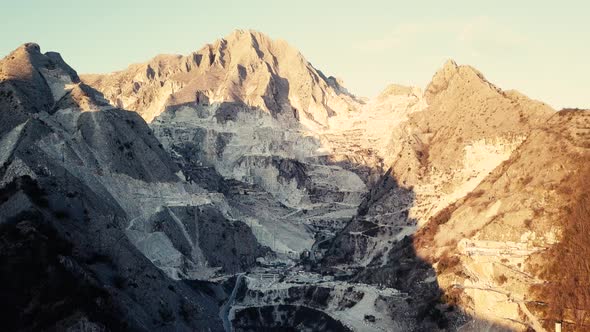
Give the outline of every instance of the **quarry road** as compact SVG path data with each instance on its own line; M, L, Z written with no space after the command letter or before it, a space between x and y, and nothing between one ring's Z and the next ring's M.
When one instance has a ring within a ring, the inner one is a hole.
M241 273L237 275L235 284L231 294L230 295L227 300L221 308L219 314L223 322L224 330L227 332L231 332L232 328L230 316L231 309L236 297L237 291L241 283L245 273Z
M310 250L310 257L312 261L315 261L316 259L316 252L318 248L321 244L330 240L333 240L333 237L328 237L322 240L318 241L317 241L313 244L311 249Z

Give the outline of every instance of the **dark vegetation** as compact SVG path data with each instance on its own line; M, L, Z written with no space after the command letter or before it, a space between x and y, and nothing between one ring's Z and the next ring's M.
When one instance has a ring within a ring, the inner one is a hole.
M40 187L36 180L32 179L30 176L26 175L17 178L0 189L0 204L4 203L13 195L22 190L31 200L32 202L41 207L47 207L48 205L47 194L45 190Z
M75 262L72 244L60 237L56 231L40 212L30 211L16 216L0 225L0 316L3 331L38 331L51 329L60 326L64 329L78 317L84 317L100 326L114 330L124 330L126 324L118 319L119 314L113 305L110 294L89 279L77 275Z
M285 332L308 331L345 332L350 330L337 320L320 311L301 306L287 305L279 305L275 306L253 307L237 311L233 325L236 331L248 331ZM276 320L277 312L282 319Z
M439 226L444 224L448 222L453 214L460 205L463 200L461 200L451 204L440 211L436 214L419 230L414 238L414 245L417 247L428 247L433 243L435 235L438 233Z

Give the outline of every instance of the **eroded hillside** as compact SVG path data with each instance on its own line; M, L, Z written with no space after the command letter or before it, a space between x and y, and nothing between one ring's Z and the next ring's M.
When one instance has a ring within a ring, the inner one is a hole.
M434 76L423 95L428 106L419 111L408 113L407 119L394 128L384 159L389 168L378 183L372 187L359 209L359 214L338 237L330 258L362 266L372 262L377 265L392 248L391 244L411 234L439 211L473 191L482 180L499 165L510 157L512 153L528 136L533 129L543 124L555 112L545 104L531 100L515 92L505 92L491 84L476 70L468 66L458 66L449 60Z
M432 220L415 238L419 254L436 265L439 283L464 307L481 316L521 329L530 326L537 330L552 329L556 321L563 321L566 329L584 331L588 325L584 314L588 309L585 279L587 262L584 253L586 247L588 214L585 184L588 178L590 112L581 110L563 110L554 115L544 126L533 131L527 140L515 152L512 157L497 168L468 196L452 205L448 212Z

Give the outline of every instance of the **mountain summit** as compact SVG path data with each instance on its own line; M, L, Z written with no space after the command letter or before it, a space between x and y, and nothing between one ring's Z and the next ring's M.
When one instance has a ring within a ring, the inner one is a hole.
M274 115L288 115L313 126L327 124L327 119L343 109L348 110L358 106L359 101L342 87L334 77L327 77L308 62L301 53L282 40L274 40L260 32L237 30L226 37L205 46L198 51L186 56L174 55L161 55L143 64L133 65L123 71L105 75L83 75L83 80L103 92L109 100L121 107L137 111L149 122L170 106L202 102L205 97L210 102L238 102L267 111Z

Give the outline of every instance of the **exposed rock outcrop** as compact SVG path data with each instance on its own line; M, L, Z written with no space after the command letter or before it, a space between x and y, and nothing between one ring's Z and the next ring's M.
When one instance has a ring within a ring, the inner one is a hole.
M336 80L318 71L297 51L283 41L276 41L256 31L236 31L228 36L188 56L160 56L145 64L131 66L125 71L101 76L91 75L83 76L84 81L101 91L114 103L136 111L149 121L154 133L181 168L190 181L216 191L232 190L225 184L227 180L237 181L244 187L261 191L262 204L267 204L267 194L284 206L282 217L270 223L258 220L266 218L248 216L261 226L262 233L275 233L272 229L276 223L285 223L287 228L298 229L295 236L303 241L278 242L284 252L298 252L310 248L313 240L308 231L309 227L317 228L320 222L329 228L342 223L353 215L366 190L365 181L378 177L380 158L366 144L351 152L336 148L346 140L336 118L358 118L363 104Z
M0 115L3 119L0 140L0 219L4 267L23 271L29 267L48 272L47 278L22 280L23 284L5 283L12 293L5 303L20 314L12 316L9 329L50 329L75 328L80 324L100 329L167 330L222 330L217 304L223 295L216 295L215 285L203 285L193 289L178 281L179 277L192 278L216 272L235 272L252 266L265 252L245 224L229 216L223 197L187 183L179 177L180 171L138 113L121 110L108 104L96 91L80 82L74 71L55 53L42 54L36 44L26 44L0 62L2 73L0 80ZM167 233L159 229L148 227L150 221L157 221L161 210L168 211L169 223L174 230ZM26 255L22 261L15 251L19 246L31 251L45 251L37 260ZM225 237L232 239L241 246L226 246L220 251L214 244ZM206 236L185 236L200 226L208 230ZM61 292L70 280L76 280L74 292ZM165 254L170 264L157 259ZM197 275L188 267L199 266ZM187 216L191 211L199 211L197 216ZM28 296L30 288L39 292ZM184 264L174 266L175 258ZM57 290L45 294L44 288ZM199 250L203 256L191 254ZM43 314L56 311L54 316ZM9 278L4 269L2 277ZM159 255L149 256L155 250Z
M329 78L315 68L295 49L282 40L273 40L260 32L237 30L226 37L204 47L200 50L187 56L171 55L158 56L146 64L133 65L126 70L108 75L85 75L83 80L103 92L108 99L118 106L138 112L149 122L166 110L167 106L191 103L237 102L266 111L276 117L280 117L287 121L296 118L307 126L322 126L327 124L328 118L340 112L358 107L359 101L345 90L334 78Z

